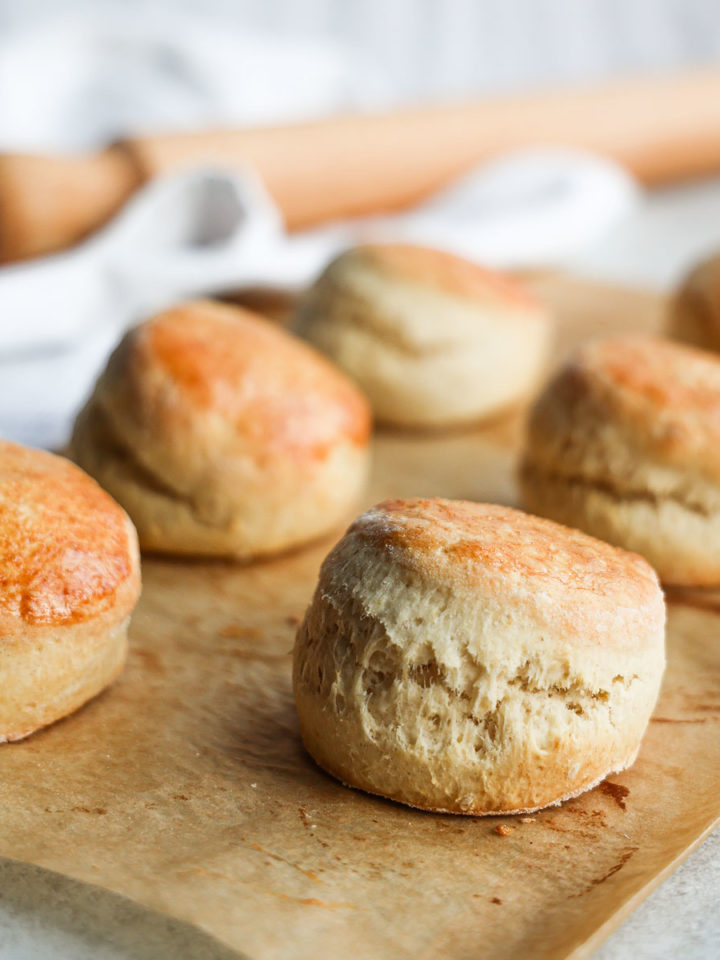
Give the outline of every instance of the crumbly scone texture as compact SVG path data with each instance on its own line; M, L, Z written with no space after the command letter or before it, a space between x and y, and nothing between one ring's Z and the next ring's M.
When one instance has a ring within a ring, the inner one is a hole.
M643 559L546 520L499 506L442 500L387 501L359 517L324 562L315 594L298 632L294 654L294 690L304 744L319 765L346 784L427 810L478 815L535 810L573 796L633 762L658 694L664 667L664 600L655 573Z
M380 245L355 248L339 256L327 268L300 303L293 322L294 329L332 359L356 381L370 399L377 420L405 427L436 427L482 419L522 400L535 389L546 363L552 328L545 310L509 280L465 260L439 251L402 245Z
M71 447L74 458L123 504L135 522L143 550L193 555L226 556L243 560L286 550L326 533L344 520L364 487L369 461L370 413L368 403L354 384L317 352L272 323L242 309L208 301L197 301L166 311L129 332L113 354L90 399L76 421Z
M667 321L667 334L672 338L688 344L716 352L720 352L720 254L716 254L696 266L683 281L670 303Z
M720 405L720 359L704 351L651 337L622 337L586 344L549 384L531 412L520 474L525 508L642 554L652 563L665 583L707 585L720 583Z
M139 559L136 532L125 512L88 476L64 458L8 443L0 443L0 741L18 739L68 714L108 685L122 669L126 654L128 621L140 591Z

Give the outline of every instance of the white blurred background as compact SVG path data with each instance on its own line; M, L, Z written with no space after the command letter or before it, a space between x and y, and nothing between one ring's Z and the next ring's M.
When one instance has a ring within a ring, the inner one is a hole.
M398 104L446 101L496 93L574 84L610 77L665 71L720 62L720 2L716 0L173 0L0 0L0 150L74 150L98 146L125 134L238 123L259 124L304 119L347 109L376 109ZM654 192L642 213L594 247L581 249L568 266L617 281L669 288L693 260L720 243L720 187L713 180Z
M295 121L341 112L484 97L509 92L576 85L612 77L663 72L720 61L720 2L716 0L174 0L0 0L0 151L67 152L96 149L123 135ZM603 170L580 156L542 162L502 171L503 216L487 217L496 207L498 183L479 167L474 187L442 206L441 218L453 214L454 222L438 223L420 242L441 245L442 230L451 240L467 220L479 260L498 266L552 266L612 282L670 289L695 260L720 246L720 176L644 193L619 169ZM147 266L168 249L168 237L152 235L152 210L145 209L133 241L121 249L123 283L117 280L118 256L99 267L97 258L53 260L49 270L0 268L0 433L25 442L61 446L73 415L121 328L150 308L136 299L141 286L172 298L191 271L183 257L162 263L167 290ZM298 259L281 241L261 250L254 238L243 243L225 251L225 263L238 264L237 287L251 271L246 257L253 252L263 280L281 283L279 263ZM44 308L49 290L57 309L51 317ZM57 385L52 402L45 387L49 378ZM472 257L458 242L448 247Z
M451 100L720 62L720 3L716 0L173 0L0 0L0 150L74 150L98 146L125 134L238 123L259 124L302 119L348 109L376 109L397 104ZM567 266L618 281L669 288L693 260L720 243L720 187L712 180L654 192L641 212L597 245L580 249Z
M616 73L708 62L720 59L720 4L715 0L174 0L4 0L0 5L0 32L24 26L40 28L49 20L98 19L121 12L129 19L143 23L154 17L187 14L246 34L265 33L277 39L330 40L363 65L364 79L389 101L448 98L493 91L601 77Z
M452 101L509 92L576 85L612 77L664 72L720 62L720 2L716 0L173 0L0 0L0 151L54 152L92 150L124 135L219 126L274 124L353 110L375 110L405 104ZM506 244L494 259L481 244L479 258L500 266L551 265L611 282L671 289L695 260L720 247L720 175L644 193L622 185L623 170L605 177L599 172L564 221L565 233L535 218L525 201L514 205L526 218L515 230L518 249ZM82 312L65 292L89 291L100 275L96 268L85 279L78 267L71 282L58 272L5 281L11 268L0 268L0 343L10 351L0 379L0 432L46 444L62 442L70 417L122 323L131 322L144 307L129 300L123 317L101 337L97 317L108 317L107 284L87 309L92 315L80 325L87 360L80 374L80 356L51 370L40 354L21 369L16 354L27 349L27 330L46 327L37 345L58 347L58 318L48 319L43 307L30 325L15 319L17 334L1 334L52 278L55 299L73 318ZM49 376L63 382L62 401L49 407L44 386ZM486 205L479 204L473 224L487 226ZM518 248L532 235L541 239L526 256ZM187 274L186 263L168 264L167 275ZM92 324L98 336L90 351L86 331ZM277 249L265 257L266 265L279 264ZM464 194L454 207L468 213ZM496 238L503 232L491 224L486 231ZM578 184L583 158L575 165ZM24 404L15 402L22 385Z

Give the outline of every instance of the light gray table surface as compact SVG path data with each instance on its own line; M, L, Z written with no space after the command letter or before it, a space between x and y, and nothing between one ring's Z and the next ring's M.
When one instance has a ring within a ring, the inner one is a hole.
M228 960L236 955L193 928L159 916L123 898L29 866L0 860L0 960L206 960ZM661 191L650 196L642 208L593 249L580 251L568 268L576 272L618 283L669 289L693 260L720 245L720 179ZM655 891L596 953L597 960L714 960L720 956L720 830L705 841L676 872Z

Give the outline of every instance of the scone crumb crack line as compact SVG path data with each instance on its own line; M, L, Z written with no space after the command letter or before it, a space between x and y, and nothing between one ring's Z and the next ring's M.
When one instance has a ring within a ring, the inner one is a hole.
M431 359L443 354L451 354L463 349L463 343L456 339L440 339L430 340L422 344L414 341L402 331L401 327L390 318L384 318L380 321L373 319L370 305L358 304L351 306L344 304L340 317L329 316L326 322L327 328L336 328L339 323L350 326L382 344L393 348L404 355L418 359L426 358Z
M646 488L621 487L608 480L591 477L578 474L550 471L528 464L523 469L523 475L526 483L531 484L537 477L543 482L547 481L573 487L594 490L620 502L625 501L643 501L658 507L664 503L674 503L686 510L706 518L714 516L719 512L699 503L690 497L684 497L677 493L659 493Z
M95 428L102 434L104 450L130 467L133 474L147 486L159 493L177 500L184 500L186 496L149 468L138 456L137 451L123 440L116 429L112 419L104 408L102 403L98 402L92 411L92 415L95 419Z
M199 524L214 529L224 529L228 524L214 522L204 515L190 492L181 491L167 480L159 475L138 457L136 451L124 442L114 429L111 420L98 404L96 412L103 428L104 449L109 460L113 458L125 465L128 472L140 486L165 498L185 506Z

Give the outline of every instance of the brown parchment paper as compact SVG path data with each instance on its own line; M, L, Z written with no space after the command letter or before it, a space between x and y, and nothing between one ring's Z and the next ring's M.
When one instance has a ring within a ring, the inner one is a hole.
M514 958L583 957L720 820L720 600L710 594L674 596L669 615L669 661L664 691L635 767L575 801L531 817L475 819L425 814L344 788L318 770L301 749L290 689L290 654L296 626L310 595L328 542L278 560L247 567L154 560L144 562L144 593L132 625L132 655L120 681L81 712L23 742L0 748L0 852L112 890L197 926L248 958ZM380 435L369 502L387 495L439 495L515 502L513 471L521 420L516 414L481 430L438 437ZM651 296L547 277L535 284L558 307L562 320L561 348L593 331L656 326L661 303Z

